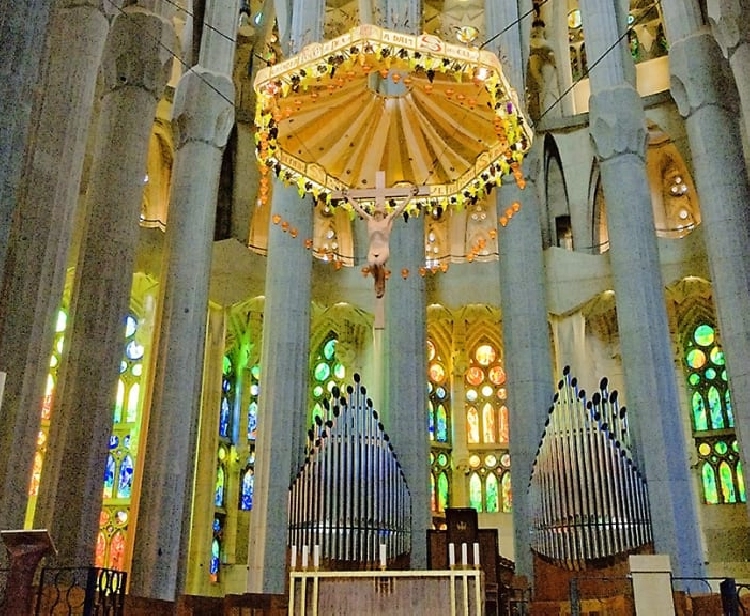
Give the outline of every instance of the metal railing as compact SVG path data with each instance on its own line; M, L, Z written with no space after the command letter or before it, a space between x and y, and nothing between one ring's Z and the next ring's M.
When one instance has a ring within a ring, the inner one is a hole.
M125 616L125 595L127 576L125 572L93 567L80 567L52 568L44 567L41 571L37 596L35 616Z

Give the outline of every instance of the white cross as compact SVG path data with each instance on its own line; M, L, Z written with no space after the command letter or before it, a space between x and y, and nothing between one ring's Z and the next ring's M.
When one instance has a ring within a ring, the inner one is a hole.
M420 186L416 194L411 186L398 186L390 188L386 188L385 179L385 172L377 171L375 178L375 188L352 189L347 191L347 195L353 199L362 200L374 200L375 208L383 210L390 198L405 198L415 196L427 196L431 193L429 186ZM331 199L340 199L344 197L343 191L335 191L331 193Z

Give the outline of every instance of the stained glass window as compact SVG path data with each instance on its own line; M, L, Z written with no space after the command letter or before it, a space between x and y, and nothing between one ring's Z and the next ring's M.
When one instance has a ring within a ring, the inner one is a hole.
M328 398L334 386L343 387L347 374L346 367L337 359L336 352L338 340L335 334L331 332L325 341L319 347L312 365L311 394L311 415L309 420L313 421L315 417L324 418L325 412L323 401Z
M475 454L470 455L469 460L470 473L469 478L469 503L472 508L490 513L512 513L512 498L510 480L510 456L506 449L497 453L487 453L483 455Z
M509 437L508 410L505 404L507 398L506 375L496 347L487 341L476 346L470 354L470 365L465 374L465 389L467 429L467 439L469 444L480 443L506 443Z
M432 472L431 473L431 504L433 513L442 513L450 504L450 460L449 451L445 450L433 450L430 455Z
M209 579L215 583L219 581L223 532L224 528L224 521L222 516L216 515L212 523L212 537L209 570Z
M426 350L427 354L427 408L429 437L431 441L431 467L432 471L431 486L431 501L433 513L443 513L450 504L451 484L451 428L450 403L451 381L448 365L443 359L443 354L433 339L428 337Z
M57 377L57 373L61 360L64 344L64 336L67 325L67 313L63 310L58 310L55 326L55 333L44 397L42 401L40 430L37 439L37 449L34 456L34 462L28 490L29 497L26 514L26 527L32 526L44 458L46 451L51 417L53 396Z
M708 321L703 321L688 331L684 344L683 357L691 410L691 416L700 468L704 502L711 504L746 502L744 487L738 442L734 433L734 421L724 355L716 328Z
M146 356L146 347L140 336L139 319L130 313L125 319L125 340L113 410L114 425L110 440L103 481L103 507L100 525L101 548L97 544L97 566L124 570L127 564L125 560L129 531L130 508L136 468L138 461L138 445L142 419L142 381Z

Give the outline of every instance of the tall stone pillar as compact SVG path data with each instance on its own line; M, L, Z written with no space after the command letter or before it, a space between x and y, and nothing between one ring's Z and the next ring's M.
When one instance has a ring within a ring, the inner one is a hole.
M663 6L669 33L679 37L670 47L671 92L685 121L694 164L694 172L701 210L701 217L713 287L713 294L726 357L735 421L743 464L750 463L750 347L750 225L748 210L750 191L736 111L728 101L722 67L724 61L714 40L705 30L689 27L690 21L674 9L673 2ZM745 486L750 488L750 477L745 477Z
M591 73L590 130L596 155L600 164L602 182L606 199L610 248L609 254L616 295L619 336L624 368L625 396L633 421L637 452L648 481L655 548L658 553L669 555L676 577L700 577L703 571L694 486L691 479L674 372L661 271L655 232L649 184L645 167L647 127L640 97L632 85L626 82L621 54L607 54L607 49L619 35L611 4L606 0L580 0L590 58L605 58Z
M301 198L295 187L288 187L278 180L274 180L272 194L272 219L279 221L269 227L259 405L256 450L254 504L250 522L248 592L284 594L286 579L286 552L288 533L288 489L302 455L302 443L309 405L308 377L309 373L312 261L311 252L305 248L305 240L313 237L313 205L310 197ZM306 45L322 38L326 4L321 0L294 0L291 37L297 53ZM296 228L296 237L290 232Z
M546 305L545 273L540 218L540 201L534 182L538 165L532 163L538 159L535 152L528 158L524 168L527 175L525 190L520 189L512 177L505 177L497 196L498 218L506 217L505 211L516 203L522 205L505 227L500 225L498 239L504 364L508 377L508 394L510 441L513 528L516 573L531 578L533 573L530 545L531 513L525 491L531 475L532 466L552 399L554 384Z
M214 27L203 29L199 63L182 76L175 94L172 123L174 132L175 152L169 218L166 233L162 281L162 318L154 389L150 413L131 576L130 594L172 601L185 591L191 523L191 502L208 304L208 291L217 196L223 151L234 121L232 70L235 43L226 33L235 33L239 8L239 0L213 0L206 5L205 21Z
M391 251L388 267L392 272L386 291L385 365L386 387L385 426L403 469L411 496L411 551L410 568L415 569L426 569L426 530L431 527L429 445L426 387L427 376L426 357L426 299L425 280L418 272L424 265L424 216L410 218L406 224L401 218L394 222L390 243Z
M16 218L12 231L0 301L0 371L8 373L0 417L0 484L0 528L21 528L24 522L29 484L38 435L42 400L45 390L54 335L55 316L62 300L73 225L78 204L87 133L92 111L97 73L109 27L108 17L100 1L77 2L65 0L57 3L51 19L46 57L43 97L37 103L33 132L38 136L28 154ZM2 87L15 81L14 77L2 81ZM4 240L0 237L0 249L5 257ZM18 32L25 32L24 26L17 24ZM2 106L12 99L3 96ZM3 149L7 143L4 137L0 139ZM17 155L9 150L7 157ZM4 155L2 165L9 162ZM5 181L13 180L8 174Z
M512 176L504 177L496 197L498 219L506 217L505 211L516 203L521 205L506 227L500 226L498 237L502 323L505 368L508 375L508 400L510 415L511 482L513 489L513 520L516 573L530 577L533 573L530 546L530 513L526 495L526 488L552 396L554 384L547 318L545 281L539 197L534 182L539 166L539 145L529 156L524 166L527 177L526 189L520 189ZM509 55L508 78L522 100L525 90L525 62L520 50L522 35L518 27L512 27L495 42L499 52ZM516 3L499 3L487 0L485 4L487 32L495 34L518 18L519 9Z
M0 47L3 51L3 61L0 70L0 177L2 181L0 185L0 272L3 272L8 244L8 236L13 215L18 203L18 192L30 130L32 106L45 44L52 4L52 0L44 0L32 3L7 3L0 14Z
M750 4L742 0L708 0L708 14L712 27L713 35L720 46L724 55L728 60L736 82L739 93L745 129L745 134L750 135L750 27Z
M371 4L373 8L373 12L376 25L389 30L407 32L414 34L421 31L421 3L413 0L372 0Z
M158 101L171 72L172 56L168 50L176 46L173 28L167 18L132 5L115 18L102 59L103 93L99 112L94 156L86 198L86 230L77 270L72 310L73 317L67 360L58 383L49 440L34 526L50 529L57 551L57 562L62 566L93 565L102 501L102 480L113 422L113 408L125 338L124 318L128 311L134 258L139 236L139 223L148 143ZM64 481L64 476L76 476L76 482Z

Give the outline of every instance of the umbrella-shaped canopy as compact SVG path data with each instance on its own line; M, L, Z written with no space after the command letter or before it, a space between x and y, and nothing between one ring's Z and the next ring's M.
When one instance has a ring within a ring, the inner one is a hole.
M299 55L260 71L257 76L256 142L259 161L287 182L296 184L301 191L330 199L331 193L345 189L373 189L378 172L384 172L386 186L413 185L429 188L410 205L423 209L459 207L486 194L503 176L511 173L522 187L524 182L520 164L531 143L531 131L520 110L516 93L510 86L495 55L482 49L449 44L432 35L415 36L391 32L372 25L360 25L339 38L306 47Z

